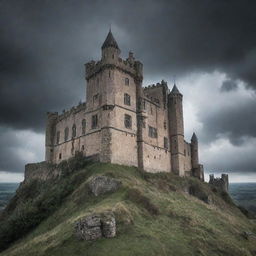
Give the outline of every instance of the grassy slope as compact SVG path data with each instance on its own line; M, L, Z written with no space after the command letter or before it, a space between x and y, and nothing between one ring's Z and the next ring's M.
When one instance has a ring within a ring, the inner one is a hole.
M45 255L49 256L54 255L91 255L96 256L105 255L187 255L252 255L256 248L255 241L247 241L240 234L244 231L256 231L255 224L249 220L234 206L223 201L217 193L213 193L208 186L192 178L182 178L166 174L148 174L144 177L136 168L107 164L94 163L75 173L71 176L85 177L80 185L70 194L56 211L33 230L28 235L14 243L10 248L0 253L1 256L22 255ZM78 219L91 213L104 211L105 210L113 210L117 217L117 226L118 230L117 237L110 239L103 238L94 242L86 241L79 241L73 236L74 224ZM117 192L97 197L88 194L86 180L92 173L108 175L120 179L124 185ZM182 192L182 188L188 183L195 184L211 195L215 203L208 205L194 197ZM132 199L130 195L137 191L149 199L151 203L157 207L160 212L156 215L150 213L150 209L142 204L136 198Z

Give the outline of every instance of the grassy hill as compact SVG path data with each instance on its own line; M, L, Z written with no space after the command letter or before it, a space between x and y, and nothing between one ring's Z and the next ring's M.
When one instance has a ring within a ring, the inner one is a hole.
M193 178L182 178L166 173L152 174L139 172L136 168L117 165L96 163L85 163L71 168L63 164L63 175L59 179L45 182L39 181L32 181L21 186L0 219L0 240L1 256L44 255L51 256L80 255L97 256L116 255L120 256L125 255L206 255L233 255L242 256L256 255L256 244L254 239L245 239L241 234L245 232L256 232L256 226L254 220L250 220L233 204L228 195L217 190L207 184ZM113 238L104 238L94 241L79 241L74 235L74 226L79 219L93 213L99 213L103 211L113 211L117 221L117 236ZM123 185L117 191L96 197L91 194L88 188L88 178L96 175L103 175L112 177L121 181ZM198 197L190 195L191 190Z

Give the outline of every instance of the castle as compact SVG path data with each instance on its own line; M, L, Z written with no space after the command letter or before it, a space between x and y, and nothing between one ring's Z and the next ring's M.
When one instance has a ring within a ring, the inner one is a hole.
M102 52L101 60L85 63L85 77L87 82L86 91L86 102L61 113L48 113L47 118L45 148L46 146L46 162L58 163L73 156L78 152L82 152L85 157L93 157L102 162L114 163L137 167L148 172L171 172L180 176L194 176L204 181L203 166L199 164L198 151L198 139L194 132L190 143L184 140L183 103L183 97L176 86L170 91L165 81L146 87L142 87L143 75L143 65L140 61L136 60L131 51L126 61L120 57L121 51L110 30L101 48Z

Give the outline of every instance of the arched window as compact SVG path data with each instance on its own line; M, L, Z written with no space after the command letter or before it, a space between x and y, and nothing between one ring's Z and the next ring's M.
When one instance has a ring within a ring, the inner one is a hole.
M125 78L125 85L129 85L129 78Z
M82 135L84 135L86 131L86 121L84 118L82 121Z
M124 103L125 105L129 105L130 106L131 105L131 101L130 94L129 96L126 92L124 95Z
M64 136L65 140L66 141L67 141L69 136L69 128L67 126L65 129L65 138Z
M72 138L76 137L76 126L77 125L73 124L72 129Z

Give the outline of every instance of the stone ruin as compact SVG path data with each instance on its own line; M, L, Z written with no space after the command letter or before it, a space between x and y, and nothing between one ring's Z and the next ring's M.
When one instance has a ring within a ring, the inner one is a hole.
M93 214L81 219L76 223L75 228L75 235L78 239L83 240L96 240L103 237L107 238L111 238L116 236L116 221L114 216L113 213L107 212L106 213L98 214Z
M209 178L209 184L213 185L218 188L222 190L223 191L228 192L229 185L228 174L222 174L220 179L219 177L215 178L214 179L214 174L210 174L209 176L210 180Z

